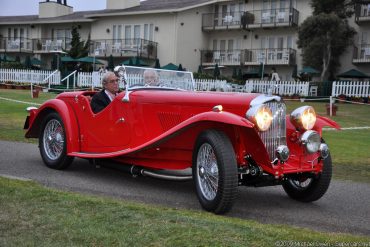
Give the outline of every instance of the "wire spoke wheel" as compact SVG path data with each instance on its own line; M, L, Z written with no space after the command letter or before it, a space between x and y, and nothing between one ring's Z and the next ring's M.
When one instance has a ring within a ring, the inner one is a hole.
M198 153L197 164L197 173L198 171L197 181L202 192L207 200L213 200L216 196L218 188L219 175L218 172L217 162L214 151L211 145L205 142L200 148Z
M50 120L45 127L43 138L43 141L45 149L45 153L48 157L49 159L54 160L58 159L61 155L63 151L64 139L64 132L60 122L54 119Z
M325 194L329 187L331 181L332 173L332 163L330 154L326 159L322 161L323 163L323 169L321 173L314 176L309 176L302 174L299 176L288 177L284 180L282 185L286 193L293 199L304 202L310 202L315 201L321 198Z
M57 113L53 112L47 115L43 121L41 133L39 137L39 141L40 153L43 160L46 165L47 166L54 169L64 169L68 167L71 163L73 161L73 157L67 155L67 151L66 134L62 119L60 117Z
M220 214L225 213L230 210L237 195L237 185L238 181L237 172L237 166L234 149L227 135L220 131L211 129L203 132L199 136L195 144L193 156L193 177L195 181L196 192L200 203L205 210Z

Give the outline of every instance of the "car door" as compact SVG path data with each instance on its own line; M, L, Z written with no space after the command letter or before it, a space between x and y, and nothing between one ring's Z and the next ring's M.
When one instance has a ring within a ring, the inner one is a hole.
M119 99L117 98L103 110L97 114L94 114L91 109L89 100L85 96L81 95L79 97L78 117L80 126L81 151L86 152L112 152L128 148L131 140L131 134L128 116L129 103L124 103Z

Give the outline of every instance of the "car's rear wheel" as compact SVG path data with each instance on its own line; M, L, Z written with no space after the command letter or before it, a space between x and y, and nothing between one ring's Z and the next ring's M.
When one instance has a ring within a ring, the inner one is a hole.
M306 202L310 202L315 201L321 198L326 192L329 187L332 175L332 163L330 154L323 162L323 169L321 173L316 176L309 176L305 174L298 175L285 179L282 185L286 193L292 198L299 201Z
M207 130L198 137L194 148L193 159L193 168L192 170L196 188L197 195L201 205L205 210L220 214L225 213L230 210L236 197L237 193L238 178L237 175L237 164L233 147L228 137L223 132L215 130Z
M71 163L73 161L73 157L66 155L67 151L67 146L65 130L64 125L62 120L58 114L54 112L47 115L42 124L41 132L39 138L39 143L40 153L43 160L46 166L55 169L64 169L68 167Z

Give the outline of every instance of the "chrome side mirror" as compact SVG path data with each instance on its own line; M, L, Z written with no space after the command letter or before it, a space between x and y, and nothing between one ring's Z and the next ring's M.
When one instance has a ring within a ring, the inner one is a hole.
M116 66L113 71L116 75L118 77L123 80L125 86L127 86L127 75L125 66L121 65L120 66Z
M126 89L126 91L125 95L122 99L122 102L129 102L129 95L130 91L128 90L127 75L125 66L121 65L120 66L116 66L113 71L120 80L122 80Z

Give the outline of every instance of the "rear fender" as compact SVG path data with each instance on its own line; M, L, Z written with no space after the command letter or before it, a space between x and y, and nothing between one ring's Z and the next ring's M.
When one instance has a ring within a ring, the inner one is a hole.
M25 135L26 138L38 138L41 132L42 124L43 119L51 112L57 112L62 119L64 126L66 134L67 146L67 153L73 152L77 152L80 150L79 141L79 126L74 112L72 108L65 102L61 100L57 99L53 99L46 102L36 111L33 119L30 123L30 126Z

